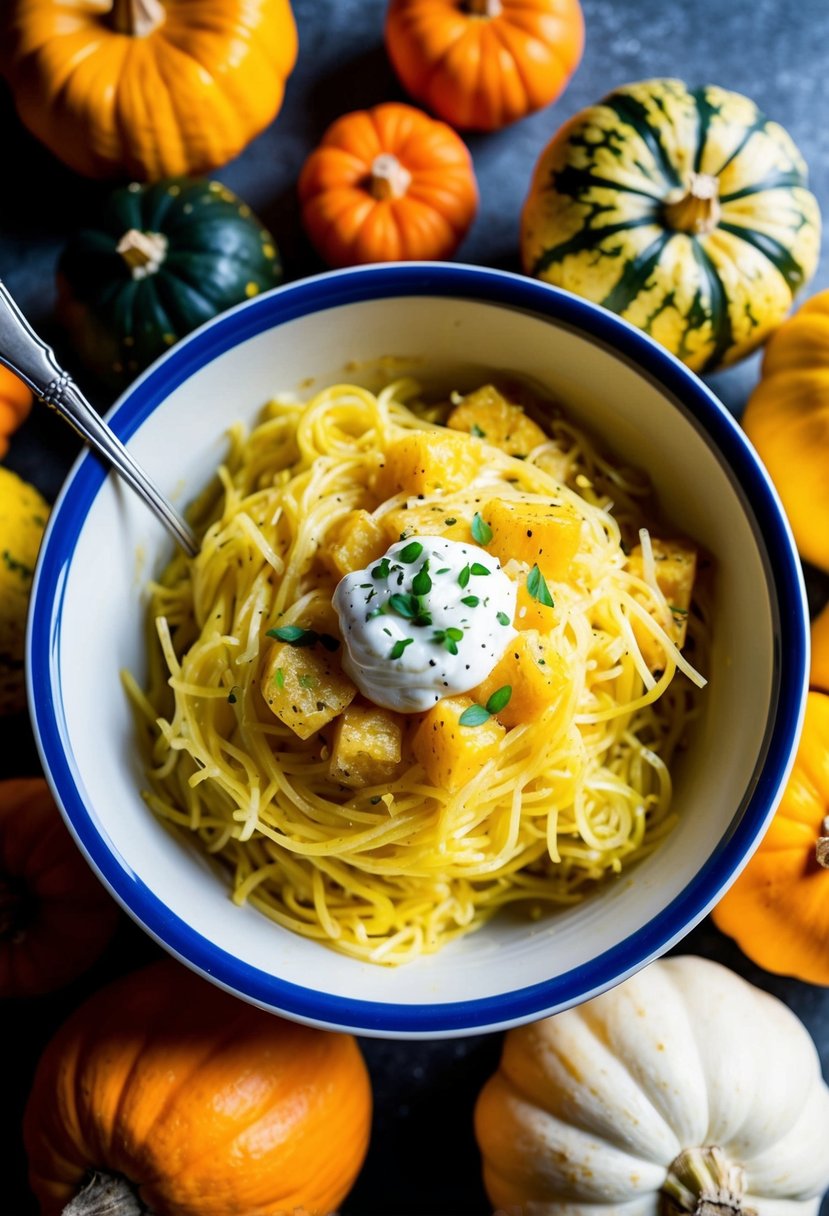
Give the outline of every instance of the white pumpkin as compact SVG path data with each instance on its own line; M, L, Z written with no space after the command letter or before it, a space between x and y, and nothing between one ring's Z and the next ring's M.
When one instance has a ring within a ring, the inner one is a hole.
M818 1212L820 1197L829 1184L829 1089L823 1081L815 1047L803 1024L780 1002L718 964L687 955L658 961L612 990L579 1007L507 1033L499 1071L485 1085L476 1108L476 1133L483 1158L485 1186L500 1216L666 1216L678 1213L718 1216L755 1212L758 1216L809 1216Z

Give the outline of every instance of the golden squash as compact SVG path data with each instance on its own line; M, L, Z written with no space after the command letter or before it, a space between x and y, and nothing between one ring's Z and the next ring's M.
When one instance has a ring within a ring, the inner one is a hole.
M801 557L829 572L829 291L823 291L806 302L774 335L764 353L761 379L751 395L742 418L743 427L760 455L782 499Z
M31 584L38 552L49 509L39 492L7 468L0 467L0 715L20 712L25 706L24 642Z
M624 86L576 115L553 137L538 161L522 216L521 249L525 272L603 305L644 330L695 370L706 372L739 359L763 342L789 311L794 294L810 279L818 262L820 219L817 201L807 188L807 168L792 139L781 126L767 119L748 98L715 86L691 90L678 80L656 79Z
M829 693L829 602L813 620L811 626L810 687Z
M8 453L9 439L29 414L33 400L31 391L21 380L0 363L0 459Z
M0 66L11 88L21 121L58 157L77 172L95 178L128 176L142 181L209 171L227 162L272 121L281 106L285 83L297 55L297 35L289 0L94 0L4 0L0 44Z

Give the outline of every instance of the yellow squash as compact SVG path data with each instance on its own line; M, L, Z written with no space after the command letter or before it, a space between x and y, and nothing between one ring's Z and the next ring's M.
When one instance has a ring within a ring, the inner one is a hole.
M22 121L56 155L78 173L97 178L129 176L141 180L206 172L227 162L272 121L282 102L285 80L295 64L297 35L289 0L3 0L0 22L0 66L9 83Z
M34 569L49 508L37 490L6 468L0 466L0 715L20 712L25 706L24 646L29 597Z
M784 323L769 343L764 356L761 379L750 398L742 419L745 431L757 449L772 478L790 520L800 555L825 571L829 571L829 291L821 292L806 302L796 314Z
M814 274L819 250L820 220L817 202L807 188L806 165L785 129L765 118L750 99L714 86L691 90L675 79L655 79L625 86L575 116L556 134L540 157L523 212L521 242L524 271L608 307L651 335L695 370L706 371L739 359L760 344L784 318L798 289Z

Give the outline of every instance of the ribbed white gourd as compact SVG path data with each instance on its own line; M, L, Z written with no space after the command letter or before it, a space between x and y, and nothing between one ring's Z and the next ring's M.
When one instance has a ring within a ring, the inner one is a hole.
M814 1216L829 1182L829 1089L823 1081L817 1051L805 1027L786 1006L717 963L687 955L658 961L612 990L576 1008L507 1033L500 1068L483 1089L476 1108L476 1132L483 1157L485 1182L492 1204L511 1216L675 1216L679 1213L713 1216L755 1213L759 1216Z

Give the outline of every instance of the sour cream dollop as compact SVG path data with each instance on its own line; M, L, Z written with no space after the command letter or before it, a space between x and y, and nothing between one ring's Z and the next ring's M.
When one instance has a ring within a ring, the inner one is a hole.
M503 571L498 560L477 545L438 537L422 536L393 544L379 561L345 576L334 589L333 604L338 614L344 643L343 668L364 695L378 705L405 713L426 710L442 699L472 689L489 675L516 634L512 625L516 603L516 586Z

